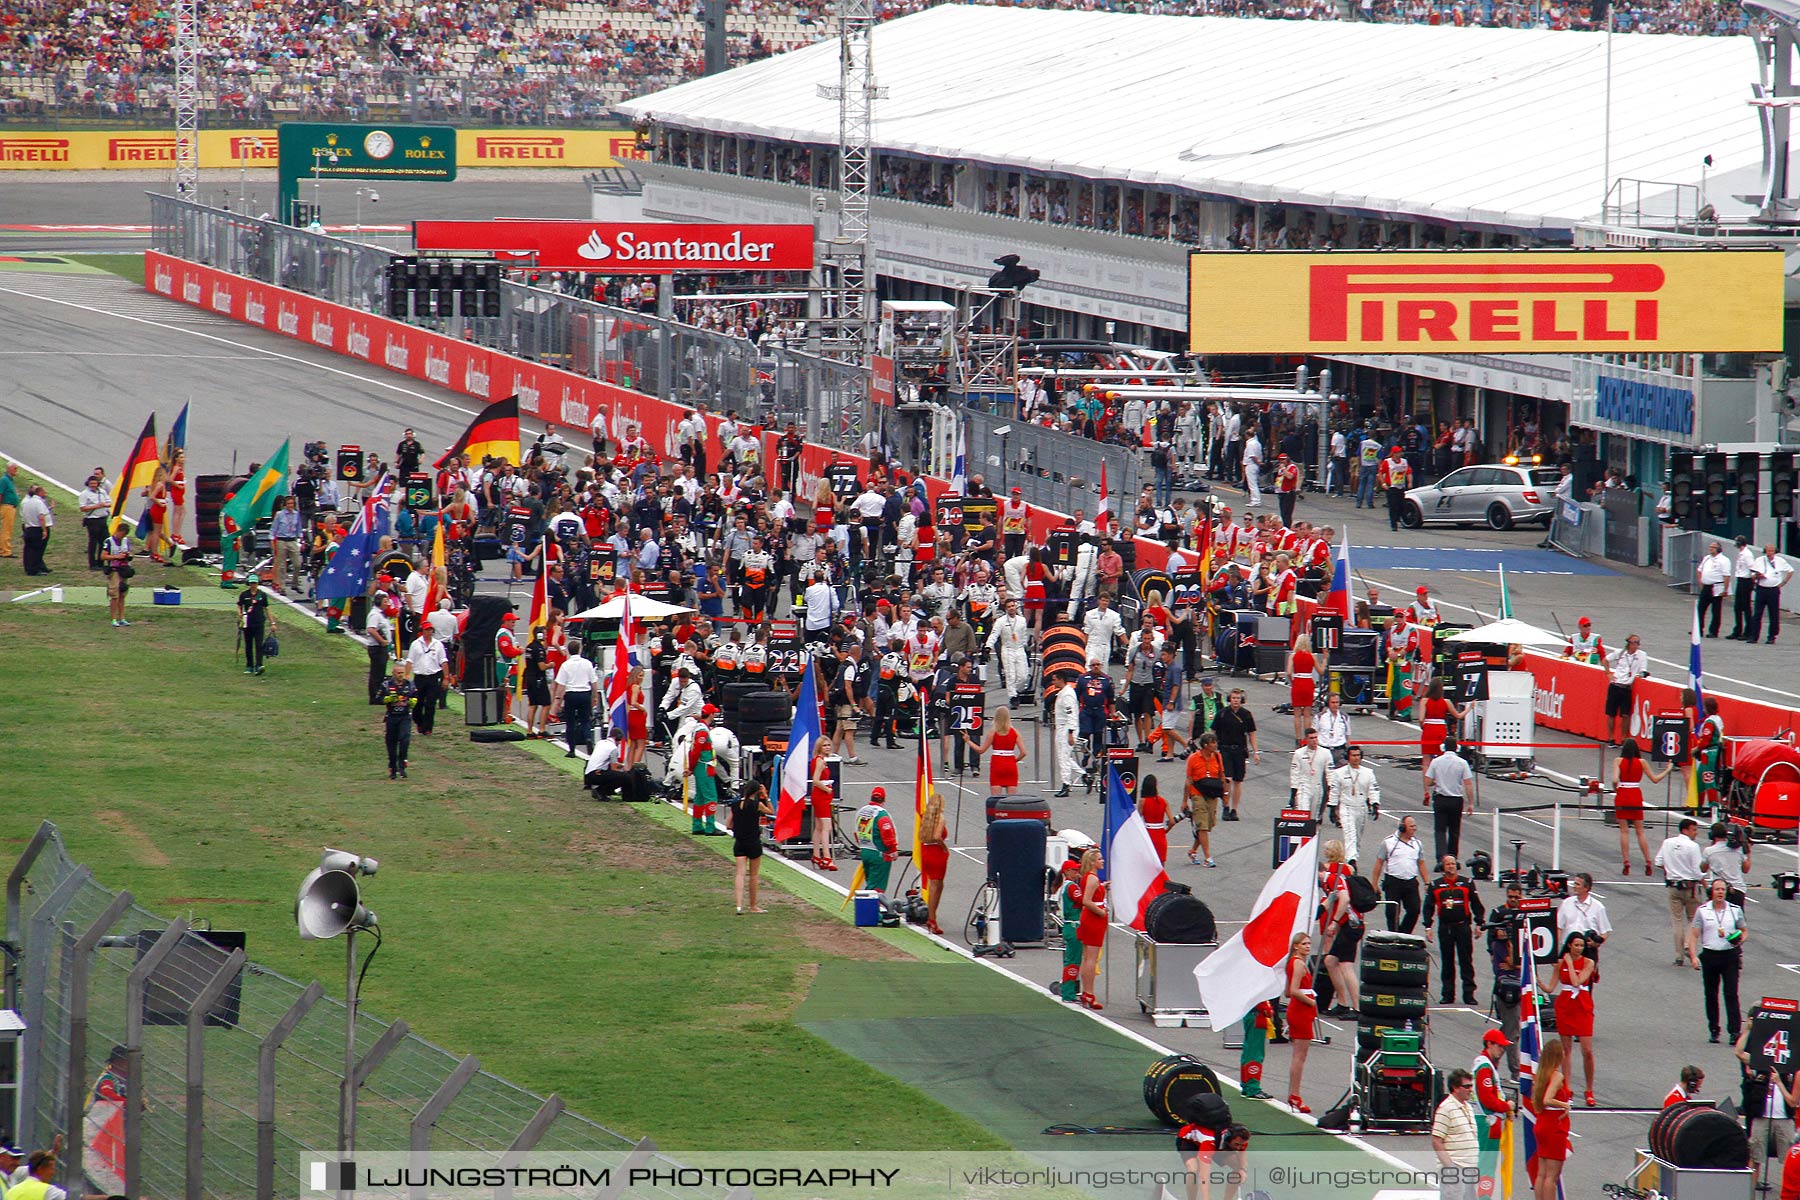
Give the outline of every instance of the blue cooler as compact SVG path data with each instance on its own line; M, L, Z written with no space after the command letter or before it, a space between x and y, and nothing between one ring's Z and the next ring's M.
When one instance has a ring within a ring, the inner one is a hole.
M873 890L862 890L855 893L853 901L854 924L858 927L875 927L880 924L881 912L881 893Z
M152 597L154 605L180 605L182 594L180 588L160 587L153 591Z

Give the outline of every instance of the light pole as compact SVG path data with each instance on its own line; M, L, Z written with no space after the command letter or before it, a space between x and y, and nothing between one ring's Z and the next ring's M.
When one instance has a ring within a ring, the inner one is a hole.
M329 848L324 851L319 866L302 879L294 910L300 938L304 940L327 940L346 933L346 1034L340 1108L338 1148L341 1163L353 1161L356 1129L355 1036L358 1004L355 935L360 929L375 932L378 951L381 938L376 914L361 905L357 876L374 876L380 863L376 860ZM347 1191L340 1186L338 1195L347 1197Z
M355 227L356 234L360 237L362 233L361 212L362 203L365 197L372 204L378 203L380 199L377 189L371 187L359 187L355 189L356 198Z
M240 161L240 211L247 215L250 211L247 198L247 161L249 151L253 149L259 152L264 149L264 143L260 137L252 136L238 139L238 154Z
M322 225L322 186L321 171L323 163L328 160L332 165L336 165L338 157L335 150L322 150L314 148L315 170L315 206L314 219Z
M1012 431L1012 426L1008 424L996 428L992 431L1000 440L1000 493L1003 497L1006 493L1007 475L1007 439Z

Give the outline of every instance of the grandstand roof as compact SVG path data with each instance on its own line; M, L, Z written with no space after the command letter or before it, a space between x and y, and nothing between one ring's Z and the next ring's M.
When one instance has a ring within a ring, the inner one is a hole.
M1167 16L946 5L878 26L874 34L874 73L887 94L879 103L875 140L880 149L1070 175L1169 185L1243 199L1431 217L1463 223L1529 228L1562 227L1599 215L1604 171L1608 34L1563 31ZM1708 199L1753 190L1761 149L1757 120L1746 102L1758 70L1751 38L1634 34L1611 37L1611 178L1699 183L1704 156L1714 156ZM839 50L834 39L630 101L623 110L693 128L830 144L837 139L836 105L816 85L837 83Z

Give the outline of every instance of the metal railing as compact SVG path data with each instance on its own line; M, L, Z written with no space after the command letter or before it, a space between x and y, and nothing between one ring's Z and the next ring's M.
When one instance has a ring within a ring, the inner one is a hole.
M1139 490L1143 453L1136 448L1106 443L971 408L964 409L969 476L981 475L985 484L1001 496L1017 485L1026 502L1068 514L1079 508L1090 518L1098 511L1102 461L1105 465L1109 509L1129 527ZM1010 429L1003 437L998 430Z
M216 944L183 920L170 921L135 904L129 892L113 892L70 858L56 825L43 821L7 880L7 939L19 954L6 979L8 1008L22 1007L27 1027L21 1055L22 1120L11 1139L29 1147L47 1147L58 1132L66 1139L58 1165L68 1190L191 1200L302 1195L299 1165L305 1155L336 1158L346 1027L346 1007L316 983L302 985ZM373 1150L421 1149L499 1154L533 1149L598 1151L621 1162L655 1156L655 1149L567 1111L558 1097L533 1095L393 1023L358 1010L355 1037L359 1060L358 1145ZM122 1105L99 1085L108 1070L123 1087Z
M501 315L493 318L412 318L409 322L511 354L639 390L676 403L705 402L766 424L792 422L827 442L839 442L830 418L864 402L868 372L778 341L753 342L643 312L597 303L566 290L503 282ZM189 200L151 194L152 246L161 252L377 314L387 313L386 263L406 248L373 236L354 239L314 232Z

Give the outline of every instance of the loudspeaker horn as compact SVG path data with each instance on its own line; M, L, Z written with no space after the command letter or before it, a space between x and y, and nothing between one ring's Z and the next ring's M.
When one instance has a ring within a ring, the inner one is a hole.
M355 877L343 870L313 871L302 883L296 902L296 920L300 936L305 940L327 940L351 930L370 927L377 923L375 915L360 904L359 889Z

